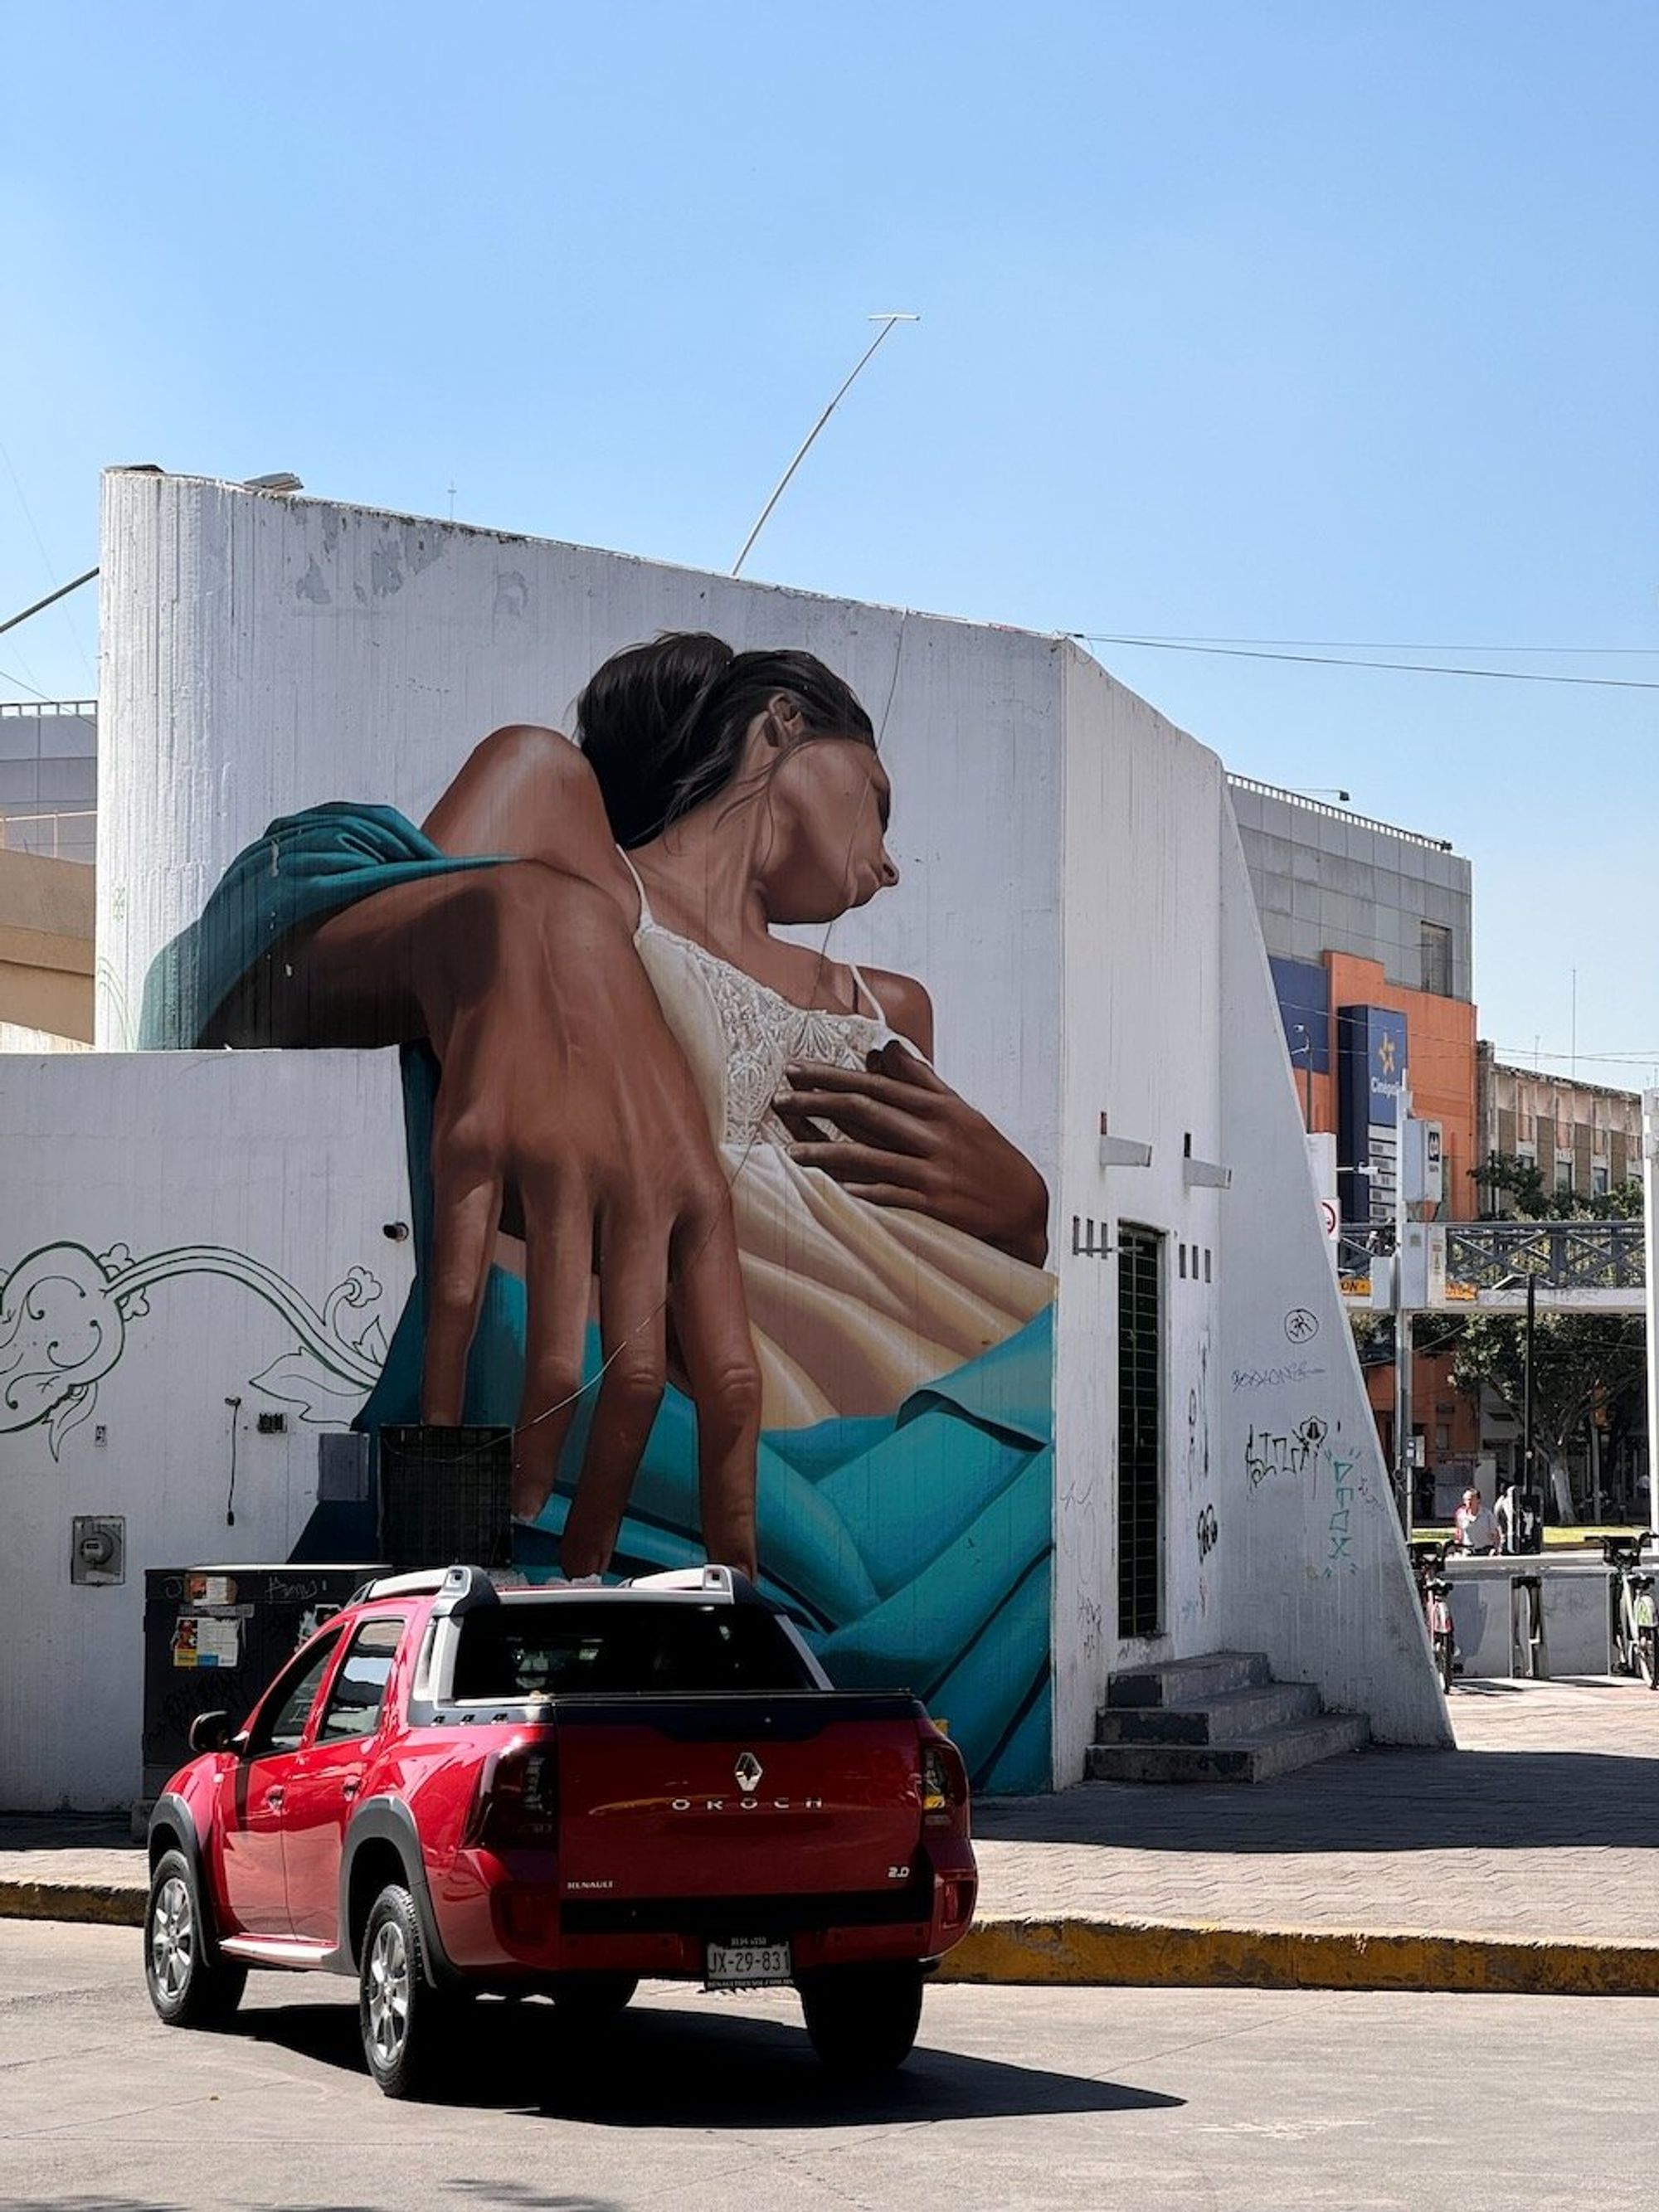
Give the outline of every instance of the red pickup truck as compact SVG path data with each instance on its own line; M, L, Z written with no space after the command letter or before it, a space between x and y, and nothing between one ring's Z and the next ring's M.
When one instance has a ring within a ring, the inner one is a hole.
M465 2000L485 1992L548 1996L579 2020L619 2011L642 1977L696 1980L712 1990L793 1984L814 2047L832 2068L865 2073L900 2064L915 2042L926 1968L966 1933L977 1892L965 1771L960 1754L909 1693L836 1692L787 1617L725 1567L652 1575L617 1587L499 1588L480 1568L374 1581L304 1644L234 1737L224 1714L203 1714L191 1732L195 1757L172 1778L151 1814L144 1961L149 1993L162 2021L186 2027L222 2021L238 2004L250 1966L356 1974L365 2057L381 2090L401 2097L435 2085Z

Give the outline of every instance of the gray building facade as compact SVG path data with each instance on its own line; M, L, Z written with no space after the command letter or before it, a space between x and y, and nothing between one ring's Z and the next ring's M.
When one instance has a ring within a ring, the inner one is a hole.
M1445 842L1401 829L1234 774L1228 780L1243 852L1269 953L1283 959L1318 963L1327 952L1342 952L1379 963L1391 983L1467 1002L1473 999L1472 866Z
M96 703L91 701L0 702L0 848L89 863L94 860L97 797Z

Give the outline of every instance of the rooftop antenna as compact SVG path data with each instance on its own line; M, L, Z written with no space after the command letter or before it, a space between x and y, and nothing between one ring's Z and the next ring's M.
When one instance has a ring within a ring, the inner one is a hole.
M866 319L882 325L844 382L835 393L790 462L749 534L730 572L733 578L738 577L748 556L764 526L805 455L856 379L896 325L920 322L921 315L902 311L867 316Z

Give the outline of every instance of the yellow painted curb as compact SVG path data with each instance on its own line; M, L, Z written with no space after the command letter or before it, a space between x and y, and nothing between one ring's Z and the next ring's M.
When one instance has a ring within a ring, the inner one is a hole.
M1401 1931L1371 1933L1303 1929L1249 1929L1205 1923L1139 1923L1069 1917L980 1920L938 1969L941 1981L1026 1984L1291 1988L1368 1990L1468 1991L1571 1995L1659 1995L1659 1944L1593 1939L1536 1940Z
M111 1884L0 1881L0 1917L50 1920L134 1927L143 1926L147 1893L126 1885Z
M1467 1934L1241 1928L1209 1923L1152 1923L1072 1917L1059 1918L980 1919L937 1969L939 1981L1019 1985L1256 1988L1626 1996L1659 1996L1659 1943L1584 1938L1525 1940ZM0 1881L0 1917L134 1927L143 1924L146 1893L132 1885Z

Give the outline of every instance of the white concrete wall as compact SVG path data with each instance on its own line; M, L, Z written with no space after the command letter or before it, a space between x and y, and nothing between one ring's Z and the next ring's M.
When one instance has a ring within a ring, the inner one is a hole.
M1186 1138L1200 1160L1221 1157L1218 1030L1219 917L1214 848L1225 796L1218 760L1073 647L1066 678L1065 968L1061 1102L1055 1609L1057 1775L1076 1778L1109 1673L1116 1668L1215 1648L1216 1582L1225 1555L1201 1555L1197 1522L1207 1506L1224 1516L1212 1441L1218 1288L1203 1279L1202 1253L1218 1245L1218 1193L1188 1188L1182 1164ZM1117 1634L1117 1226L1125 1220L1162 1231L1165 1240L1165 1506L1162 1634L1133 1640ZM1103 1110L1113 1135L1152 1144L1150 1167L1102 1166L1098 1142ZM1103 1243L1115 1248L1106 1257L1072 1253L1073 1216ZM1182 1243L1200 1254L1196 1269L1182 1275L1176 1254Z
M331 1318L349 1337L380 1321L389 1332L408 1290L410 1244L387 1240L382 1224L409 1218L396 1056L389 1054L0 1056L0 1122L6 1164L0 1194L0 1417L1 1607L6 1644L0 1668L0 1807L30 1809L124 1804L139 1793L144 1568L229 1557L252 1561L284 1559L315 1502L319 1428L346 1426L362 1393L298 1401L315 1359L270 1376L305 1340L275 1286L285 1283L319 1314L356 1267L368 1270L380 1293L336 1304ZM119 1587L70 1585L71 1517L83 1513L125 1516L126 1579ZM149 1261L148 1286L118 1301L121 1275ZM237 1454L234 1528L226 1521L234 1423ZM258 1434L260 1412L285 1413L286 1434ZM56 1453L49 1422L15 1423L57 1405ZM77 1401L68 1390L91 1376L96 1392Z
M1452 1741L1375 1427L1318 1216L1293 1075L1283 1047L1265 951L1236 828L1224 810L1218 824L1221 923L1219 1009L1223 1155L1234 1176L1219 1205L1222 1244L1218 1355L1212 1363L1220 1522L1213 1644L1266 1650L1280 1677L1316 1681L1328 1705L1367 1712L1381 1740L1433 1745Z

